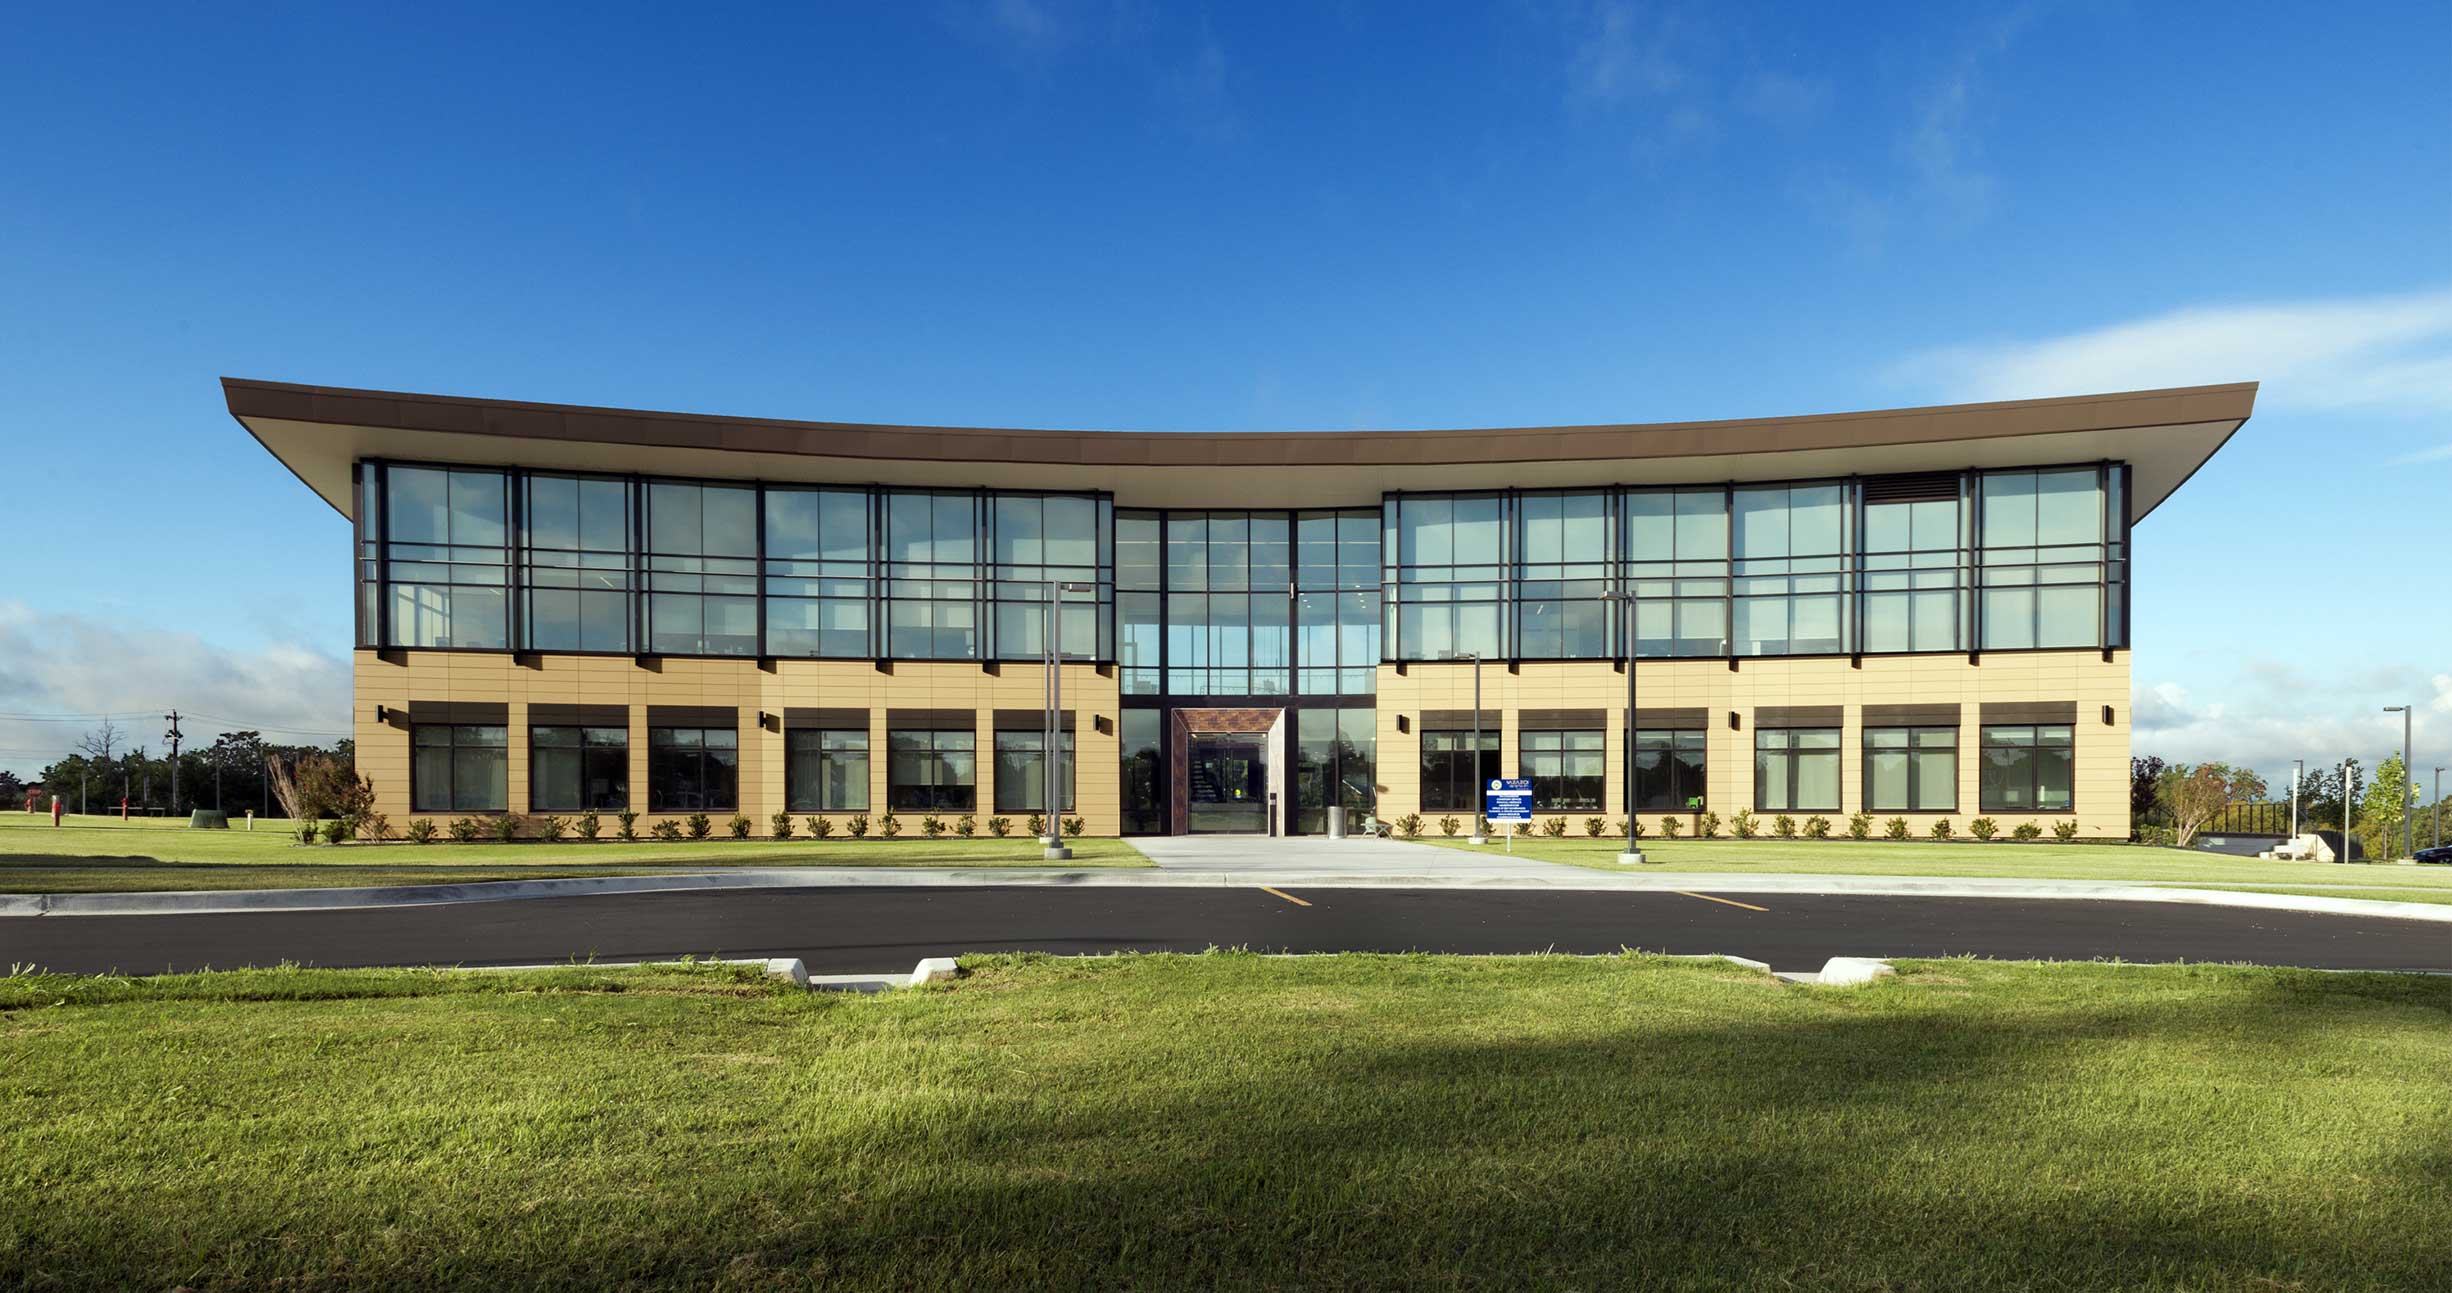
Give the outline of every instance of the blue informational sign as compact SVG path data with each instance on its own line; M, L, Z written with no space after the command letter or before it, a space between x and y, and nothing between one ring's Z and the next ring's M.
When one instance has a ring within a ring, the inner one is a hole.
M1486 783L1484 816L1494 824L1512 823L1530 825L1534 804L1530 779L1493 779Z

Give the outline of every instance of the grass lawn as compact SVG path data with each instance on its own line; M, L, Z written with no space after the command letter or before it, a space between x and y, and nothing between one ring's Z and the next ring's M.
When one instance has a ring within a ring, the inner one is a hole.
M2452 897L2452 868L2274 862L2162 847L2041 843L1908 842L1833 840L1665 840L1648 835L1640 841L1649 861L1641 871L1989 877L2293 886L2359 885L2412 890L2442 889ZM1547 839L1517 836L1513 852L1521 856L1621 873L1638 870L1616 862L1624 837ZM1476 847L1462 840L1424 835L1418 842L1475 852ZM1504 851L1495 834L1489 852Z
M846 839L599 843L303 845L270 822L254 830L190 830L181 822L71 816L69 825L53 829L47 817L0 812L0 892L14 893L304 887L459 882L475 880L637 874L743 866L1043 866L1033 839ZM1076 840L1073 866L1140 867L1151 863L1119 839Z
M1801 989L1721 965L1641 958L1266 957L1227 955L970 961L962 982L873 998L802 994L726 969L245 972L157 979L0 978L0 1287L1442 1288L1981 1289L2439 1289L2452 1250L2452 980L2233 968L1923 962L1868 990Z

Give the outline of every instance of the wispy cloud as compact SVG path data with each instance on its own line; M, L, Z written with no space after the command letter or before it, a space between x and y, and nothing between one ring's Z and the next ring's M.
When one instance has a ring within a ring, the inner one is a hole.
M1576 31L1569 54L1568 87L1580 99L1605 103L1621 102L1634 97L1667 95L1686 87L1691 79L1676 50L1684 28L1680 15L1664 7L1639 5L1627 0L1605 0L1586 9L1575 18Z
M207 642L191 634L132 628L75 615L39 612L19 603L0 602L0 715L134 714L141 717L120 720L132 743L160 750L160 715L175 707L195 717L181 723L190 745L203 745L223 731L258 727L276 739L321 743L351 726L350 662L304 646L279 644L256 650L238 650ZM66 754L91 723L0 718L0 767L28 775Z
M2226 690L2228 701L2200 701L2191 687L2171 680L2137 687L2132 698L2133 749L2137 755L2156 755L2177 762L2219 761L2256 768L2278 787L2286 783L2293 759L2305 759L2311 767L2329 767L2350 756L2371 769L2401 749L2402 726L2398 716L2381 712L2383 704L2416 703L2411 735L2420 753L2441 748L2452 733L2452 673L2388 670L2371 677L2336 680L2334 685L2313 688L2295 669L2271 662L2249 662L2242 684ZM2421 768L2433 766L2421 756Z
M1972 35L1915 98L1908 126L1900 140L1898 149L1921 193L1954 219L1973 220L1985 215L1994 201L1996 180L1982 165L1979 103L1990 61L2006 50L2031 19L2031 11L2022 6L2006 12Z
M2376 412L2436 414L2452 411L2452 287L2414 294L2281 303L2194 307L2054 337L1938 348L1912 356L1892 369L1894 381L1956 399L1982 400L2258 379L2268 403L2308 408L2354 408ZM2449 446L2413 455L2412 462L2452 457Z

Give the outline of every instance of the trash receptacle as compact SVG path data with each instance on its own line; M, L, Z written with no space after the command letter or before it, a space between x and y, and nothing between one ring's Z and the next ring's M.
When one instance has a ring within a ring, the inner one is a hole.
M1347 834L1347 809L1342 806L1331 806L1326 809L1327 835L1329 839L1344 839Z

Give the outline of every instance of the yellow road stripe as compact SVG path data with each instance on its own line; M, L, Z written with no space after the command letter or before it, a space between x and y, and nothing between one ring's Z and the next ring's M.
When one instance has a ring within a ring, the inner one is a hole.
M1312 905L1306 901L1268 886L1260 886L1261 890L1297 905L1307 907Z
M1729 905L1760 912L1767 912L1767 908L1714 896L1686 891L1671 891L1680 895Z

